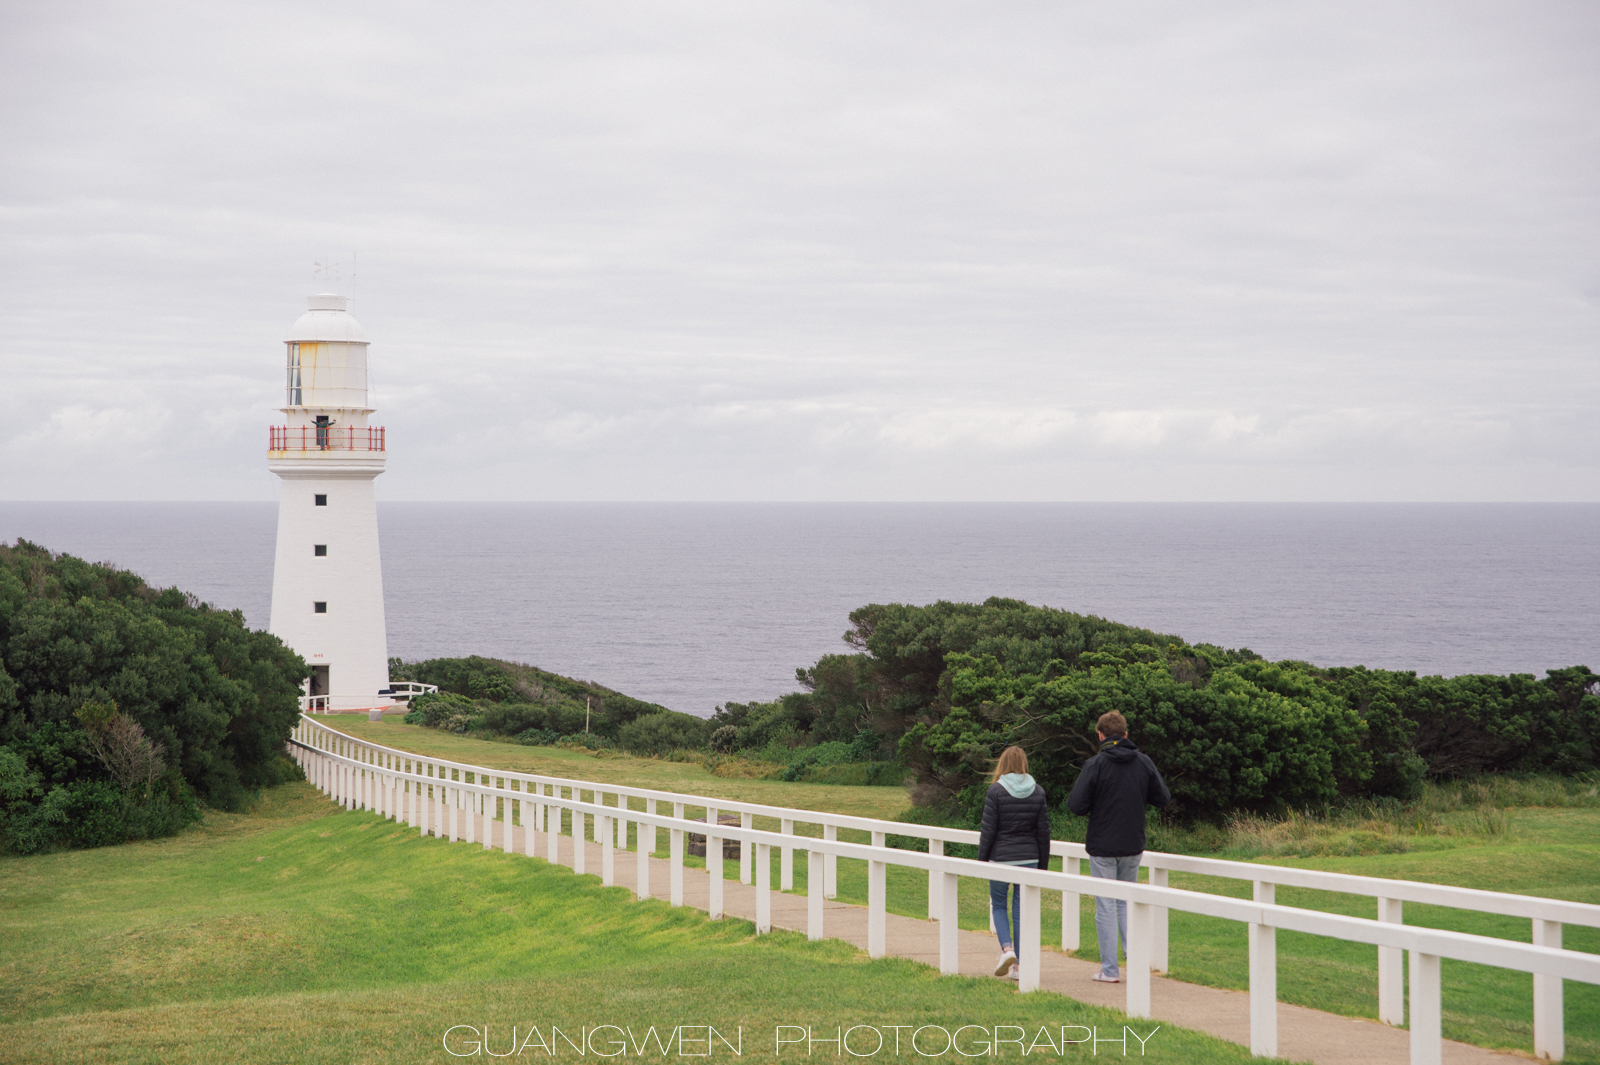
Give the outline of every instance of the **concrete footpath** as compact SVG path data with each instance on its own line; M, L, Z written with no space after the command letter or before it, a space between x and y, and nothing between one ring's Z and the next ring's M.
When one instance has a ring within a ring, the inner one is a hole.
M1279 1056L1324 1065L1408 1065L1409 1033L1380 1023L1279 1003ZM1152 978L1152 1016L1159 1021L1203 1032L1249 1046L1249 993L1223 990L1156 976ZM1046 946L1041 955L1041 988L1081 1002L1121 1010L1125 1004L1123 984L1098 984L1090 978L1099 967ZM887 914L887 954L939 967L938 926L934 921ZM824 935L867 949L867 908L828 900L824 909ZM960 973L990 978L999 952L993 935L966 930L959 937ZM1444 1065L1498 1065L1529 1060L1529 1056L1444 1040ZM773 890L771 900L772 926L806 933L808 898ZM734 880L724 880L724 914L755 921L757 889ZM703 869L683 868L684 905L709 911L709 876ZM637 854L614 851L615 885L637 892ZM670 862L652 857L649 878L652 898L669 899ZM585 872L599 875L602 860L601 845L593 841L584 843ZM559 836L559 864L572 867L574 839ZM482 847L484 819L474 816L474 843L456 842L460 846ZM526 855L524 828L513 828L512 851ZM546 833L534 832L534 853L543 859L548 854ZM495 848L503 847L503 822L493 822ZM463 830L468 813L461 810Z

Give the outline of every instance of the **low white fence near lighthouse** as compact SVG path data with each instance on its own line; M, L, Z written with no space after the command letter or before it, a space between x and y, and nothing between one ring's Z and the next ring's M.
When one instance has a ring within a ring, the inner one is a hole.
M492 848L498 821L501 848L510 852L513 824L523 825L526 852L535 857L536 834L544 834L548 859L554 863L563 829L573 838L574 870L585 873L585 838L601 843L601 882L613 885L617 850L626 851L633 824L639 895L647 897L657 829L667 830L670 904L682 906L685 833L705 835L712 918L723 913L723 839L740 841L740 880L757 888L757 933L770 931L772 850L779 851L779 890L792 889L795 851L804 851L807 863L809 937L823 937L823 899L835 897L838 858L865 860L868 874L868 953L881 958L886 948L886 870L890 865L925 870L929 878L929 917L937 921L941 972L958 972L957 884L960 876L1021 884L1021 943L1041 940L1041 890L1062 891L1062 949L1077 949L1081 893L1129 902L1125 1010L1132 1017L1150 1017L1151 973L1168 969L1167 913L1171 909L1247 923L1249 929L1250 1047L1257 1056L1277 1055L1276 932L1278 928L1377 946L1380 1019L1403 1024L1403 952L1409 955L1411 1065L1440 1065L1442 1054L1440 961L1448 957L1532 974L1535 1054L1556 1061L1564 1056L1563 979L1600 985L1600 955L1561 948L1562 924L1600 927L1600 906L1520 895L1146 851L1150 884L1082 878L1077 867L1088 856L1079 843L1054 840L1051 854L1063 857L1064 871L1031 870L942 855L945 842L977 844L974 832L506 771L436 759L364 741L302 716L289 747L312 783L346 808L368 810L444 839L473 841L481 818L483 848ZM1531 919L1533 943L1404 925L1400 914L1404 901ZM1280 884L1376 898L1376 921L1275 904L1274 890ZM1171 870L1251 881L1254 897L1244 900L1165 886ZM1025 951L1018 984L1025 993L1039 987L1039 952ZM889 834L925 839L928 853L886 846ZM870 844L839 841L840 828L870 833ZM754 829L755 816L777 819L779 832ZM822 838L795 835L796 824L818 825ZM705 808L705 822L685 818L690 806ZM720 813L738 813L740 825L718 823Z

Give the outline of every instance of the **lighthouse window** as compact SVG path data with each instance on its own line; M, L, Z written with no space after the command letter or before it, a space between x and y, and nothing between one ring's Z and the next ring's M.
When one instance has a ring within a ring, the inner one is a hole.
M327 554L327 545L323 544L314 545L314 557L325 557Z
M316 494L314 497L314 506L327 506L327 495L323 494Z
M288 368L287 397L288 405L293 406L302 405L303 390L299 347L297 343L289 342L288 347Z
M327 611L327 603L324 601L316 601L314 604L314 612L320 614L325 614Z

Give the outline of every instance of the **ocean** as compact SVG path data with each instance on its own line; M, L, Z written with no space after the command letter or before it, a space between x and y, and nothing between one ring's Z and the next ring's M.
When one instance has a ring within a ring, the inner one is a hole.
M522 661L702 716L726 701L765 700L796 689L794 670L840 650L850 611L872 602L978 601L997 595L1099 616L1267 656L1441 674L1531 672L1578 664L1600 667L1600 504L1227 504L379 503L390 654L410 659L477 654ZM276 517L273 503L0 503L0 541L22 539L135 571L157 586L176 585L263 628L268 620Z

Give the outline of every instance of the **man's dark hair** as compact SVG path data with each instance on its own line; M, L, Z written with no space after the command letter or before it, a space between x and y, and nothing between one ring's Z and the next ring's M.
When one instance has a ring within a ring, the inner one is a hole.
M1113 711L1101 715L1097 722L1097 730L1108 739L1123 738L1127 736L1127 722L1123 715L1118 712Z

